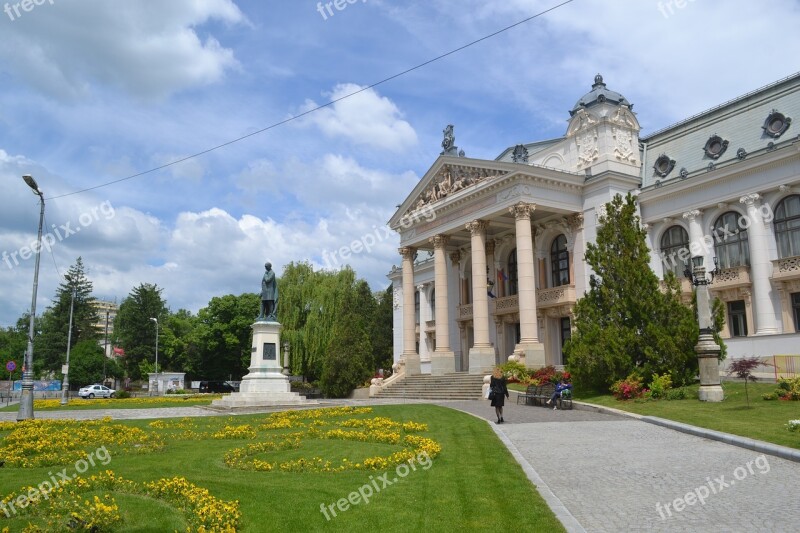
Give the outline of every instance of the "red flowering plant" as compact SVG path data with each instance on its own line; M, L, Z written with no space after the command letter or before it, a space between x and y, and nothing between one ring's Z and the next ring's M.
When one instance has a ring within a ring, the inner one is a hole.
M641 378L635 374L631 374L624 380L616 381L611 387L611 391L615 398L619 400L625 400L638 398L643 395L644 391Z

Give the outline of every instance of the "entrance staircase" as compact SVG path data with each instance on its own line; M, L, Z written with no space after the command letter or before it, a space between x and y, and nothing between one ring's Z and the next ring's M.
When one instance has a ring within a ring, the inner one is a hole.
M483 375L479 375L464 373L453 373L439 376L421 375L407 376L403 379L386 387L377 394L374 398L411 399L440 400L476 400L481 399Z

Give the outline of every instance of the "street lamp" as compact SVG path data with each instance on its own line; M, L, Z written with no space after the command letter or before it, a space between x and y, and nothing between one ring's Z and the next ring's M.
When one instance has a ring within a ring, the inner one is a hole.
M708 286L719 272L718 264L715 257L715 268L711 272L711 280L707 279L702 256L692 257L693 268L691 279L696 288L696 297L698 317L699 333L698 341L695 347L699 365L700 387L698 393L699 401L718 402L724 400L724 393L720 383L719 372L719 363L720 347L714 339Z
M36 251L35 267L27 346L23 368L20 400L17 418L18 421L34 418L33 397L33 339L35 323L36 300L37 296L42 232L45 204L42 191L32 176L24 174L23 179L39 198L41 206Z
M149 319L155 323L156 333L155 357L155 364L156 386L156 392L158 392L158 342L159 338L158 321L154 316Z
M72 325L74 302L76 293L76 289L73 287L71 298L68 332L68 342L66 354L66 360L64 376L64 381L62 385L62 396L60 404L65 406L68 402L68 397L69 377L68 379L70 353L71 341Z

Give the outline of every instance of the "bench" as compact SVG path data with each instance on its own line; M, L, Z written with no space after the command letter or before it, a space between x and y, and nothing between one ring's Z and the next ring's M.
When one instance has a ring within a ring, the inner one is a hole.
M555 390L555 385L549 382L542 385L529 385L526 389L525 393L518 394L517 403L519 404L521 399L524 399L525 405L543 406L547 406L547 401L550 400ZM561 392L563 393L556 399L556 406L560 409L573 409L572 396L572 392L569 388Z

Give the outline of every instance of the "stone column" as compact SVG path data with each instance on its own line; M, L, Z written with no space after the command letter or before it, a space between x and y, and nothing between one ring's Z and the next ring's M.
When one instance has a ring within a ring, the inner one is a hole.
M698 357L699 367L700 387L698 393L699 401L718 402L724 400L724 394L720 384L719 369L719 361L720 349L713 337L710 298L708 288L708 283L704 266L696 266L694 270L694 277L699 280L696 291L698 318L700 333L695 349Z
M429 307L427 297L425 290L427 284L420 284L415 287L419 291L420 311L419 334L419 354L421 363L430 363L430 356L427 342L426 323L429 319Z
M689 251L692 257L701 256L704 258L704 265L711 265L711 251L713 247L713 242L710 235L707 240L703 234L702 226L703 212L700 210L692 210L682 214L683 219L687 221L689 228ZM689 263L687 268L692 269L693 265Z
M455 359L449 343L449 315L448 278L447 273L446 252L445 248L450 237L440 233L429 240L434 245L435 293L435 308L436 348L430 358L432 375L440 375L455 372Z
M420 358L416 348L416 341L415 294L413 265L416 249L409 247L403 247L398 250L402 257L403 317L403 353L402 357L405 363L406 373L410 375L420 374Z
M761 196L756 193L740 197L740 203L745 204L747 208L749 224L748 230L748 240L750 251L751 277L754 294L753 300L756 325L756 335L766 335L779 333L774 306L772 300L772 287L770 281L772 270L772 264L769 258L767 234L763 218L759 212L758 205Z
M474 338L474 344L469 353L469 374L480 374L491 372L494 366L495 353L490 341L489 333L488 300L486 281L487 271L485 241L485 232L488 225L486 221L476 220L466 224L466 228L471 234L473 324Z
M533 238L531 228L531 215L535 209L534 205L520 202L508 209L516 218L516 237L518 276L518 295L520 319L520 342L515 346L514 353L515 358L529 367L537 368L545 365L545 349L538 337L538 332L533 244Z

